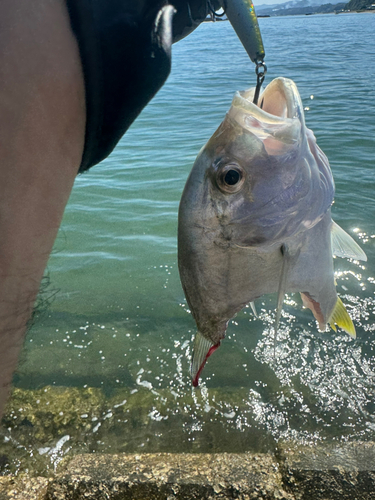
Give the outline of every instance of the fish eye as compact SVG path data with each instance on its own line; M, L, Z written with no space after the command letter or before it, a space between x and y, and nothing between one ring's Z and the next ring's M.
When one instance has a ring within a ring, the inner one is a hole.
M229 185L231 186L236 184L240 181L241 177L241 173L234 169L231 169L227 171L224 178L224 182Z
M237 164L228 164L218 169L217 175L217 183L220 190L226 193L235 193L239 191L242 187L245 179L245 174L244 169Z

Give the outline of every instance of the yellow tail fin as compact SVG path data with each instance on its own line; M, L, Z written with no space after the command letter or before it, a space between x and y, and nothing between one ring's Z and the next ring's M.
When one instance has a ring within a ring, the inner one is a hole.
M339 327L346 331L351 337L356 338L356 333L354 325L344 305L338 296L335 307L328 321L328 322L333 330L336 331L335 323Z

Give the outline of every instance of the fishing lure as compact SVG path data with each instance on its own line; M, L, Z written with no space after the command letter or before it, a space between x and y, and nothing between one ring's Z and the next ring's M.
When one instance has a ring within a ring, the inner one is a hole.
M257 82L253 99L253 103L257 105L262 84L263 84L267 68L264 62L265 55L265 51L258 21L252 0L222 0L222 7L251 60L256 66L255 70L257 78Z

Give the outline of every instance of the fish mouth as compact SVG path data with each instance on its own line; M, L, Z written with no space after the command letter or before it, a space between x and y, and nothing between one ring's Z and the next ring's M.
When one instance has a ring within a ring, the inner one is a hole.
M292 80L279 77L270 82L259 97L260 107L252 102L254 89L238 92L234 96L231 107L227 115L244 129L251 133L261 141L269 155L278 155L286 153L290 148L299 143L301 139L301 128L305 123L302 102L296 86Z
M261 95L261 104L260 108L266 113L281 119L291 119L295 117L302 118L302 103L296 84L290 79L279 77L270 82Z
M279 125L284 122L296 117L303 121L303 115L302 111L303 107L301 99L296 85L292 80L282 77L278 77L268 84L259 97L260 104L259 106L253 103L254 88L243 91L237 91L233 99L232 107L229 111L230 115L235 119L242 121L238 113L249 113L264 124L273 125Z
M190 373L192 378L192 384L194 387L198 387L200 375L208 359L217 349L220 345L219 341L216 345L210 340L206 338L198 331L197 331L194 342L193 353Z

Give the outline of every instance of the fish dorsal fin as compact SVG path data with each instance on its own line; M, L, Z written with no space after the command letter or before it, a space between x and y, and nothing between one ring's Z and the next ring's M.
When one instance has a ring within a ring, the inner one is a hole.
M328 321L328 322L333 330L336 331L335 323L339 327L346 331L351 337L356 338L356 333L354 325L344 305L338 296L336 304L332 313Z
M338 224L332 221L331 231L332 251L333 255L340 257L346 258L350 258L363 261L367 261L367 257L365 253L350 235L343 230Z

